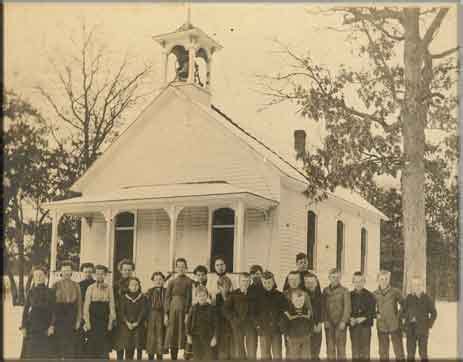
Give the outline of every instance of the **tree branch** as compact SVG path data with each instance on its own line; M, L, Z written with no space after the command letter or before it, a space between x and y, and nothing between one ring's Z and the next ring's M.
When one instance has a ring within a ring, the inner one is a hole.
M459 51L459 47L454 47L456 48L449 49L440 53L436 54L432 54L430 55L432 59L440 59L448 56L458 51Z
M448 12L450 8L441 8L438 13L433 20L431 24L425 34L422 41L425 48L426 47L427 47L433 39L434 36L437 31L441 25L443 20Z

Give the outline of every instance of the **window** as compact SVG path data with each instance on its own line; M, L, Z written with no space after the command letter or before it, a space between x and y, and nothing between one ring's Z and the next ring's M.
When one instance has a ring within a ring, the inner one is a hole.
M214 211L212 217L212 229L211 252L211 261L210 270L214 271L214 265L213 265L215 256L220 255L224 257L228 272L233 272L234 239L235 227L235 213L233 209L227 208L222 208Z
M344 237L345 235L344 224L342 221L338 221L337 224L337 233L336 254L336 267L341 273L343 270L343 264L344 242Z
M307 217L307 252L308 260L309 266L308 264L309 269L314 270L315 262L315 250L317 222L317 216L313 211L309 211Z
M366 272L367 262L367 248L368 238L368 234L366 229L362 227L361 232L361 254L360 259L361 264L360 266L362 274Z
M133 260L134 254L134 241L135 219L135 215L130 212L122 212L116 216L115 223L114 246L114 261L113 270L117 271L118 264L122 259L126 259ZM119 276L119 272L115 273L116 278L120 277Z

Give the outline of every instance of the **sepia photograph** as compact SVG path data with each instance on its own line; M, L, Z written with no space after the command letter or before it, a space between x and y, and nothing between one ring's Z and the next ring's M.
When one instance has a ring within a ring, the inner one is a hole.
M3 359L202 360L408 360L459 359L461 355L459 199L459 2L346 2L210 2L173 0L136 2L6 2L2 4L4 49L2 102L3 168Z

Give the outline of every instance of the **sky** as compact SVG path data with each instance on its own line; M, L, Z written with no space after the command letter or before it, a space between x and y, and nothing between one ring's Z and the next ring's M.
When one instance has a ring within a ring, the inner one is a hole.
M346 41L346 34L328 29L340 25L342 18L315 14L320 5L299 3L192 3L191 8L191 21L221 44L224 49L214 54L212 70L212 102L238 123L272 145L284 155L291 151L294 129L306 129L309 143L316 145L321 142L323 126L297 115L292 104L284 104L260 110L268 100L258 90L256 74L274 74L283 68L288 61L278 51L275 39L300 52L308 52L317 63L334 69L343 63L357 68L365 65L365 60L351 54L351 47ZM136 68L146 62L154 62L154 72L147 81L147 86L154 91L162 87L161 48L151 36L173 31L185 22L187 13L185 3L137 3L133 4L107 3L56 3L40 4L6 3L5 8L5 80L6 86L28 99L41 110L48 112L43 100L33 88L39 84L52 90L56 87L49 59L59 60L71 51L70 37L76 37L83 21L90 26L98 25L101 39L114 54L115 59L129 53ZM436 51L454 47L457 42L457 22L455 6L449 13L434 42ZM129 115L128 123L150 102L149 98Z

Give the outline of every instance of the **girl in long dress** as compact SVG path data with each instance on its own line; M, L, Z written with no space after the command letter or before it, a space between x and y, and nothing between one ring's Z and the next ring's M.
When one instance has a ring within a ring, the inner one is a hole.
M170 348L172 360L177 360L178 349L184 349L186 340L186 330L185 326L192 303L192 287L193 281L185 275L187 268L187 261L183 258L178 258L175 263L177 276L168 283L165 301L165 321L167 325L166 340L165 344L167 348Z
M86 292L84 307L84 329L88 336L88 354L91 358L102 359L108 359L111 348L110 343L110 335L116 316L115 304L113 290L104 280L109 269L102 265L96 265L95 272L96 282L89 286Z
M45 285L46 279L46 271L39 267L35 267L32 272L33 280L33 285L29 291L24 306L21 325L20 329L23 335L23 344L21 354L21 358L44 359L49 358L53 358L53 342L51 337L54 333L55 310L55 295L54 291Z
M139 279L134 277L130 277L127 291L120 299L118 303L119 307L119 324L120 322L118 337L115 346L118 351L124 350L125 354L125 359L132 360L134 356L135 348L137 351L137 360L142 360L142 352L144 348L146 340L145 329L146 303L146 299L141 290L141 285Z
M153 283L153 287L147 291L147 336L145 348L148 354L149 360L154 360L154 355L159 360L163 359L165 330L164 319L164 308L166 289L163 287L164 283L164 275L160 272L154 272L151 277Z
M120 339L123 332L123 324L120 319L119 306L119 302L122 296L126 294L128 290L128 286L129 280L134 274L135 269L135 265L132 260L126 259L122 259L118 264L118 271L121 277L114 284L114 294L116 305L116 312L117 318L115 322L115 327L111 333L111 337L114 351L116 349L117 359L120 360L124 359L124 350L118 349Z

